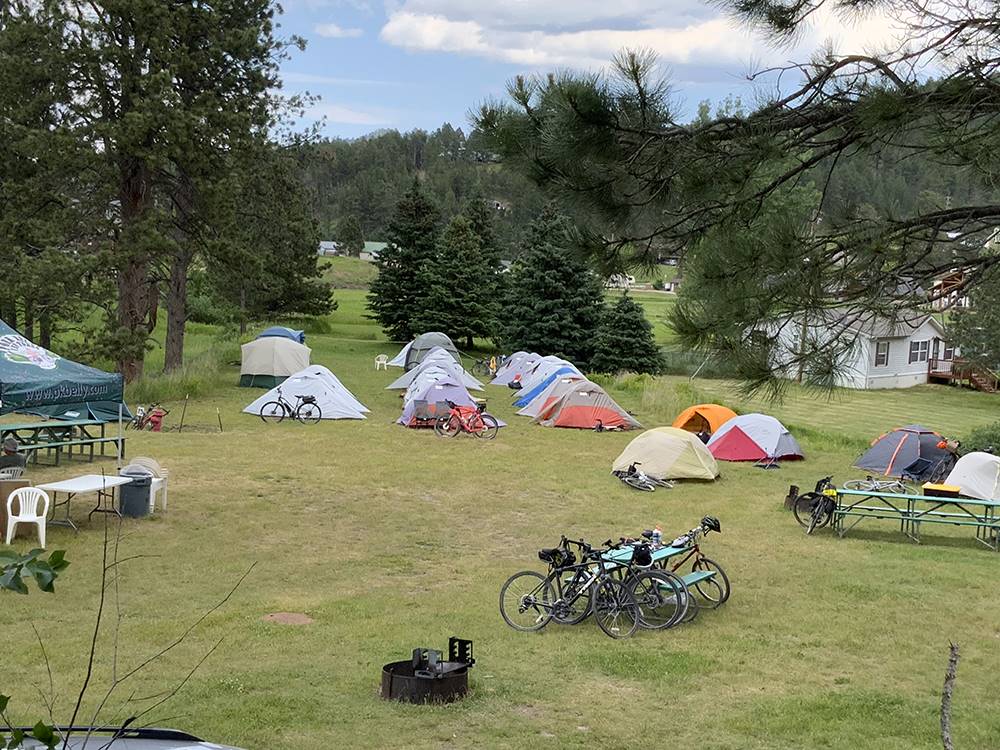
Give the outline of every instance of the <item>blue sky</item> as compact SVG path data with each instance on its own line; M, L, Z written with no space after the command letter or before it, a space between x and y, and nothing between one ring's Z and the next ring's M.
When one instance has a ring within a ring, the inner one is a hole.
M756 95L744 76L750 68L803 59L820 44L831 40L839 52L863 50L890 34L887 20L876 17L848 27L832 16L820 16L792 49L775 49L699 0L422 0L280 0L285 12L279 19L283 33L295 33L308 39L306 52L297 53L282 67L286 93L309 92L322 97L309 113L310 121L325 118L324 135L355 137L379 128L434 129L445 121L467 129L467 112L485 98L502 96L511 77L563 68L597 69L623 47L654 49L659 55L687 111L692 112L702 99L720 100L731 93L750 101Z

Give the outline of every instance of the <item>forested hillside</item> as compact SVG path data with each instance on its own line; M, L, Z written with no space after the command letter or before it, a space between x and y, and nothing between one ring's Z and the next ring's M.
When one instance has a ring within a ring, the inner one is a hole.
M342 223L354 216L361 225L364 241L383 241L392 210L417 178L447 221L458 213L467 201L477 195L497 206L496 228L505 258L517 256L516 241L544 205L541 193L525 178L491 162L476 131L468 135L446 123L433 132L415 130L403 133L393 130L379 131L354 140L324 140L306 148L303 160L306 183L313 189L316 213L324 239L338 239Z

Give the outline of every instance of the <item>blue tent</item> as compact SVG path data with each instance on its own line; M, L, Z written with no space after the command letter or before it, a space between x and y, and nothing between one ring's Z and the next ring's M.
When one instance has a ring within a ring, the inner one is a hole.
M570 373L579 375L579 371L575 367L569 366L563 366L551 373L542 381L528 391L520 395L518 399L514 402L514 406L521 407L525 406L544 391L552 382L563 375Z
M259 334L257 338L274 337L284 337L303 344L305 343L305 336L304 331L296 330L281 326L275 326L264 330Z

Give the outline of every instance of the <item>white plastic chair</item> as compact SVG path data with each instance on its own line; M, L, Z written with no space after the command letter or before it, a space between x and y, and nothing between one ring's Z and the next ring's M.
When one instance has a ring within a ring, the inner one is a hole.
M0 469L0 480L5 480L18 479L22 477L25 471L24 467L9 467L5 469Z
M24 487L16 490L9 495L7 501L7 511L8 519L5 544L10 545L15 533L16 528L19 523L28 523L35 524L38 528L39 543L41 548L45 548L46 520L50 503L49 496L42 490L32 487ZM19 508L16 516L12 509L14 500L17 500ZM41 504L41 510L39 513L39 504Z
M161 466L155 459L148 457L136 457L130 460L129 465L141 466L151 472L153 476L150 489L150 496L149 512L154 513L157 495L159 495L163 512L167 511L167 483L169 474L168 470Z
M375 357L375 368L377 372L380 369L384 370L388 370L388 356L384 354L380 354Z

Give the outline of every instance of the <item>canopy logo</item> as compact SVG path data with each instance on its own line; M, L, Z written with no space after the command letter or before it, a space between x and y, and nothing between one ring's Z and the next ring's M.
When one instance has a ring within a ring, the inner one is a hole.
M58 357L44 349L33 344L22 336L14 334L0 336L0 350L7 361L17 364L33 365L45 370L56 369Z

